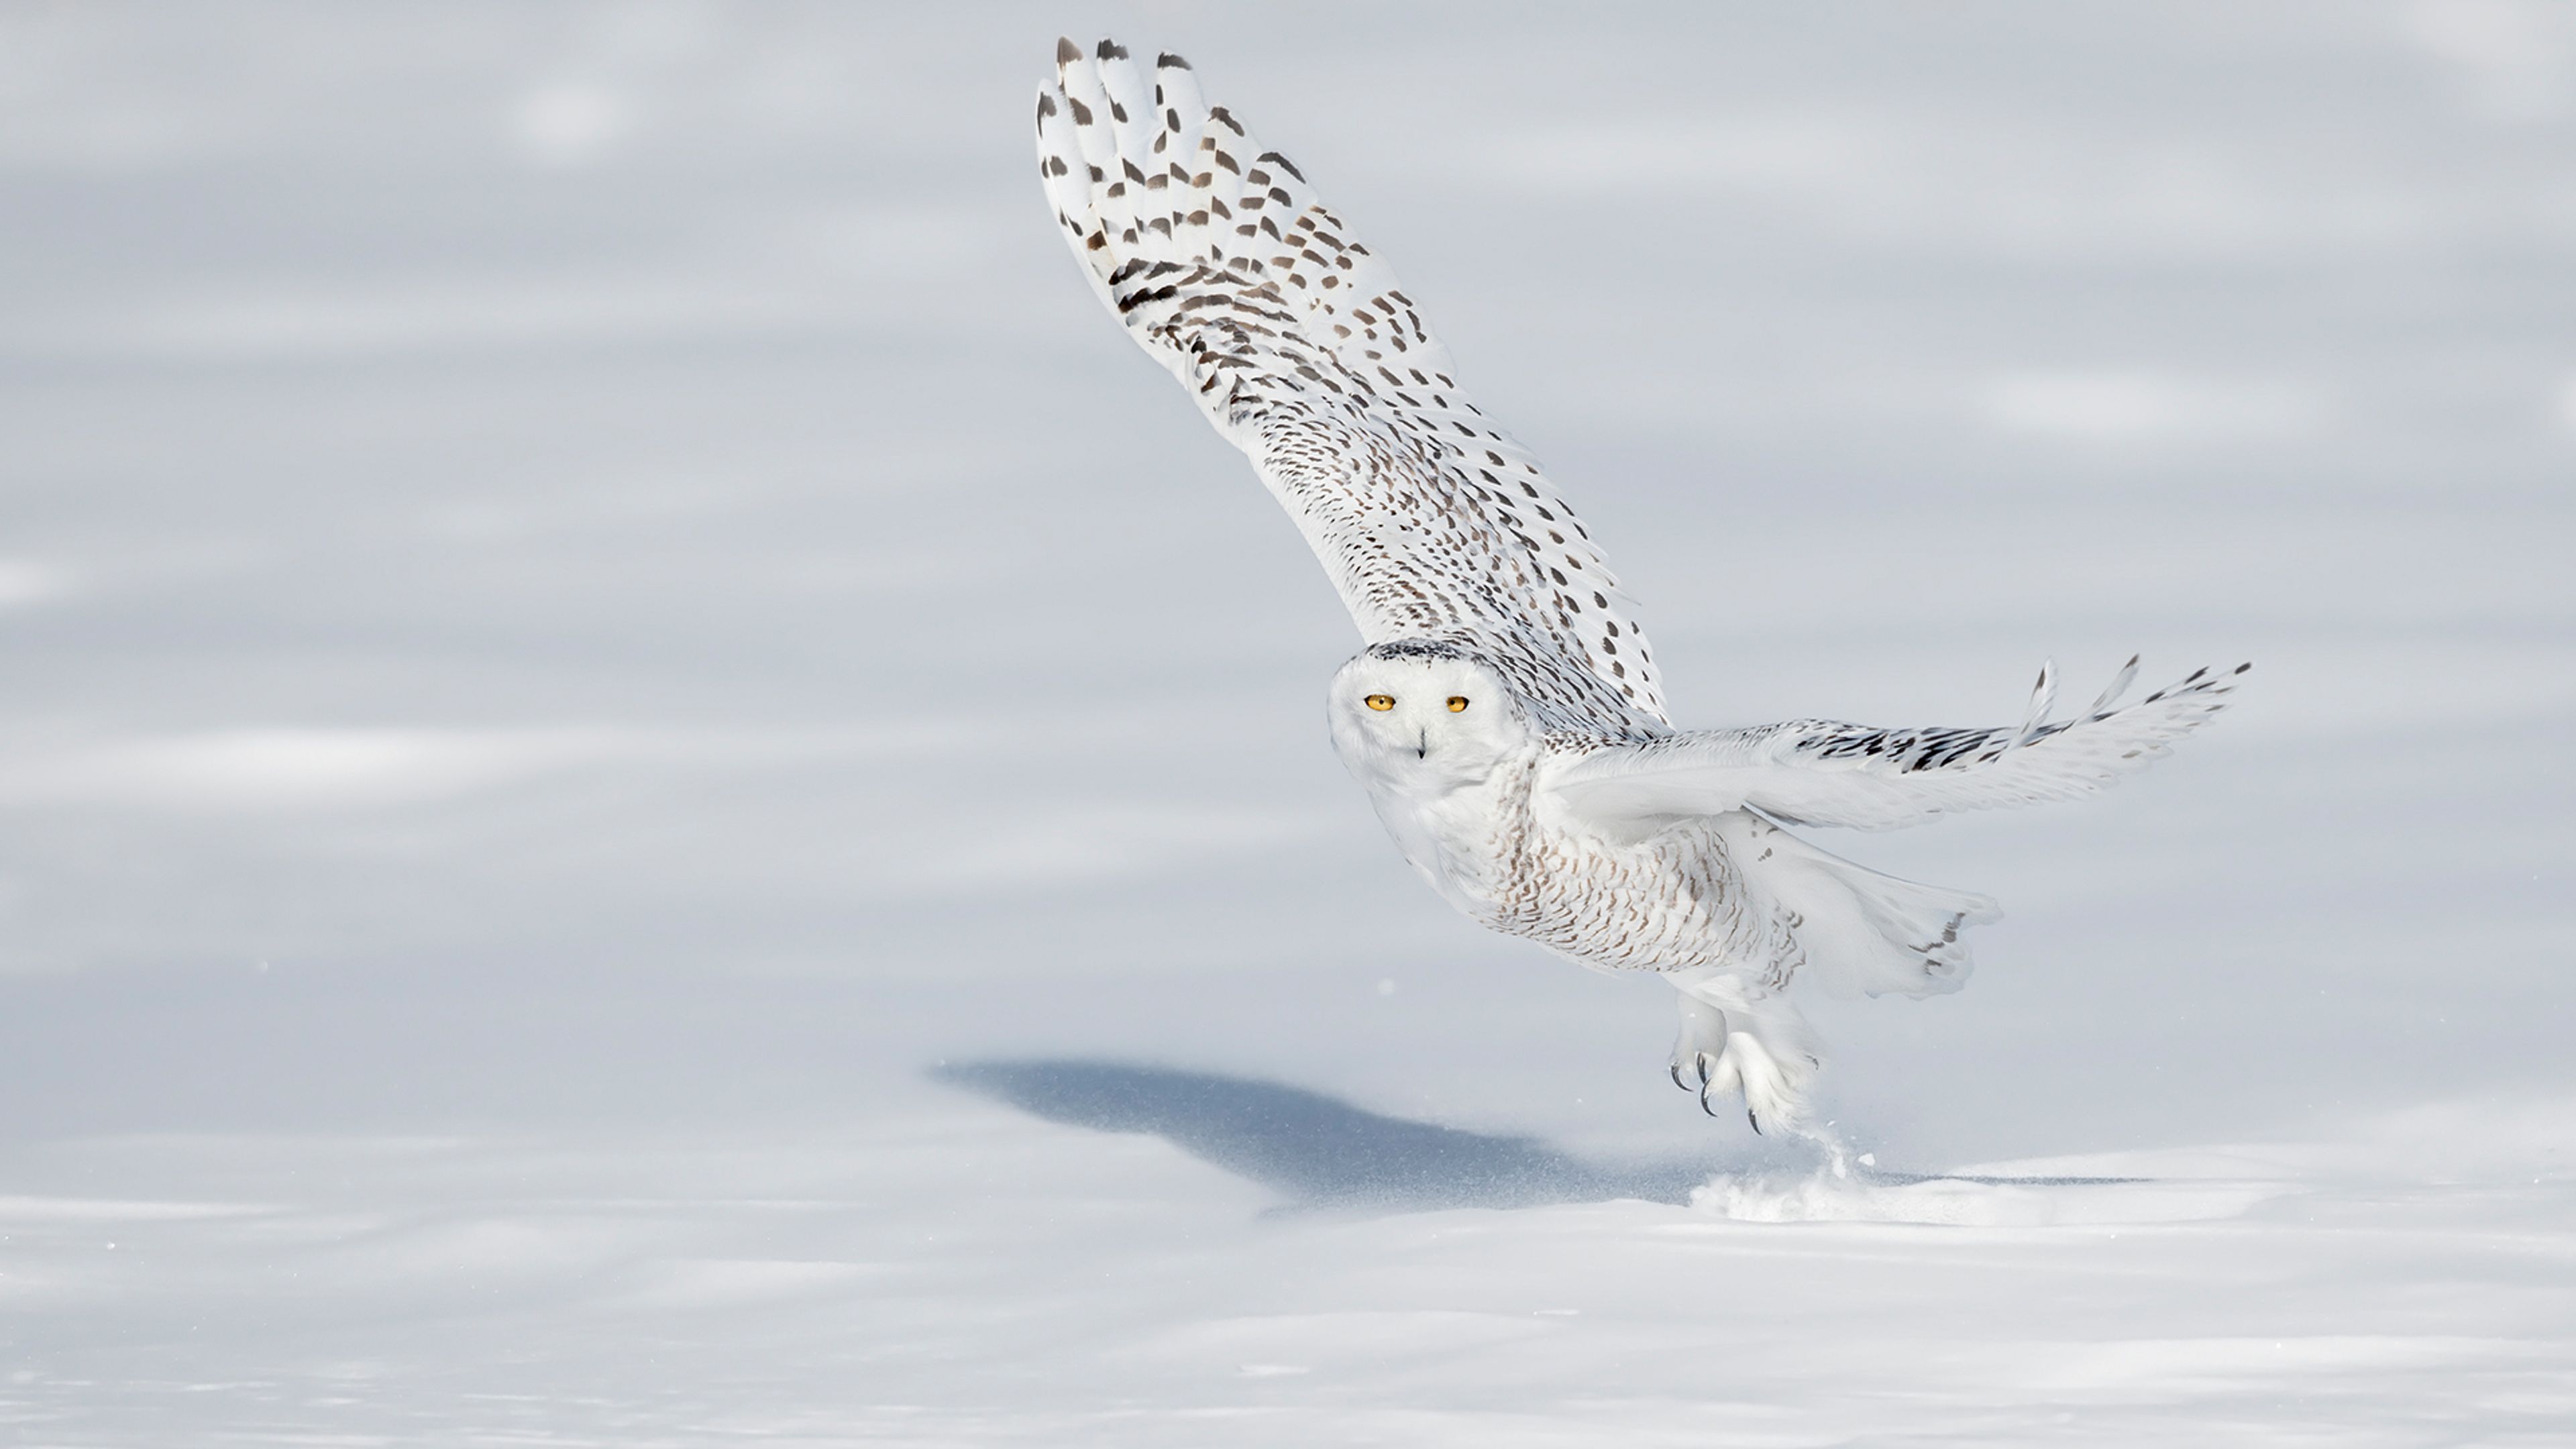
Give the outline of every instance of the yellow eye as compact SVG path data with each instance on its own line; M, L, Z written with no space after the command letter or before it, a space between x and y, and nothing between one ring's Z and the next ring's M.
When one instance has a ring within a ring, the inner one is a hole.
M1372 694L1365 698L1364 703L1372 710L1381 712L1391 710L1395 702L1393 697L1382 694Z
M1447 709L1451 712L1463 712L1468 708L1469 700L1462 696L1451 696L1446 701Z

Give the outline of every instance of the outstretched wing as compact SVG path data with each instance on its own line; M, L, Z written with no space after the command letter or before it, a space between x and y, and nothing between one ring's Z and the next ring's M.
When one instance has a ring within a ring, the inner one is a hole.
M2072 722L2046 722L2054 691L2054 669L2043 669L2027 718L2018 727L1893 729L1811 720L1736 730L1692 732L1594 751L1542 783L1568 811L1602 826L1629 829L1749 807L1790 823L1884 829L1916 824L1946 812L2018 805L2087 795L2167 754L2172 743L2220 712L2249 663L2221 675L2205 669L2126 708L2113 704L2136 673L2134 658L2095 704Z
M1489 423L1457 386L1453 365L1385 264L1348 234L1287 158L1262 146L1226 110L1205 107L1187 63L1167 53L1157 61L1150 98L1125 49L1105 40L1091 57L1060 41L1057 80L1041 88L1037 109L1039 159L1048 197L1094 288L1144 348L1182 381L1220 432L1245 451L1315 550L1369 644L1431 638L1482 652L1522 690L1545 728L1642 739L1669 729L1647 642L1597 545L1542 476L1530 454Z

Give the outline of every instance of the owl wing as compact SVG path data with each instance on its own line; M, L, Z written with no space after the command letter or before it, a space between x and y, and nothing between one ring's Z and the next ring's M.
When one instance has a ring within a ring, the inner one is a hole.
M1243 450L1309 541L1369 644L1421 639L1459 643L1482 653L1522 691L1542 728L1629 739L1661 734L1669 726L1647 642L1601 551L1521 446L1490 424L1456 384L1453 364L1389 269L1320 203L1289 159L1261 145L1225 109L1204 106L1192 70L1176 55L1158 58L1150 96L1123 48L1104 40L1091 56L1062 41L1056 80L1041 87L1037 105L1038 148L1046 194L1092 286L1137 342L1182 382L1220 433Z
M2221 674L2205 669L2126 708L2114 703L2136 673L2134 658L2092 707L2070 722L2045 720L2054 695L2054 670L2044 668L2024 723L2015 727L1889 729L1814 720L1722 731L1689 732L1592 751L1541 780L1558 805L1599 827L1628 831L1652 828L1659 822L1751 808L1788 823L1884 829L1916 824L1947 812L2018 805L2087 795L2167 754L2173 742L2218 714L2250 663Z

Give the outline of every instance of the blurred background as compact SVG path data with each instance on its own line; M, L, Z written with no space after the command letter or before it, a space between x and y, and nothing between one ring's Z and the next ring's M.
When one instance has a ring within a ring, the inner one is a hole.
M836 1075L834 1042L917 1012L923 1050L1034 1046L1074 1031L1205 1064L1351 1055L1417 1101L1479 1114L1551 1031L1654 1107L1667 1005L1456 921L1399 862L1322 739L1319 690L1355 639L1300 541L1233 455L1089 301L1036 200L1021 111L1058 29L1090 25L1183 51L1397 263L1495 413L1547 458L1647 607L1685 724L1821 714L1888 723L2000 721L2051 654L2079 693L2142 647L2150 680L2246 656L2261 666L2237 716L2102 803L1832 843L1875 864L2003 897L1975 988L1950 1001L1881 1004L1836 1030L1904 1039L1904 1086L1844 1053L1888 1109L1990 1114L2074 1072L2153 1082L2121 1131L2189 1131L2449 1085L2560 1081L2576 663L2576 21L2563 6L1615 8L1577 20L1539 10L1127 6L11 6L0 51L6 532L0 539L0 894L11 1131L344 1109L374 1048L490 1054L469 1073L421 1060L373 1110L464 1113L495 1071L548 1098L648 1034L659 1068L596 1096L695 1095L736 1032L797 1034L752 1070Z
M1459 920L1405 868L1327 747L1320 690L1358 641L1292 526L1079 282L1037 195L1027 112L1059 31L1178 50L1397 267L1490 413L1538 451L1644 605L1682 722L2006 723L2050 655L2081 699L2135 650L2147 683L2253 658L2242 706L2150 774L2095 802L1824 843L1873 866L2002 898L1963 994L1832 1009L1834 1111L1856 1144L1914 1163L2313 1133L2419 1101L2554 1101L2568 1092L2576 685L2576 10L2548 3L1626 6L15 3L0 29L0 1165L48 1191L111 1171L74 1144L189 1135L836 1129L1006 1110L930 1073L942 1063L1078 1058L1285 1084L1402 1118L1687 1161L1744 1148L1662 1079L1673 1010L1660 984L1596 977Z

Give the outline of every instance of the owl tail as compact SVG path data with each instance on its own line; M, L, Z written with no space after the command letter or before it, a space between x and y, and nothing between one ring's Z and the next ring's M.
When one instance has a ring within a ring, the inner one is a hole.
M1966 927L2000 919L1999 905L1990 897L1916 883L1877 872L1831 854L1748 812L1732 812L1720 822L1736 864L1748 883L1783 910L1807 963L1798 976L1837 996L1900 994L1918 997L1958 990L1972 969L1971 951L1961 934Z

